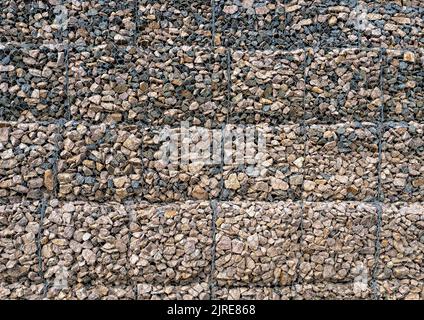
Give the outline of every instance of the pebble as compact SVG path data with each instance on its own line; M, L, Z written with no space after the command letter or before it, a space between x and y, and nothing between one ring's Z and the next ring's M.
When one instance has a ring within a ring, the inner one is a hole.
M413 52L408 51L406 52L405 52L403 56L403 60L406 61L410 62L415 63L415 56Z
M304 183L304 190L307 191L312 191L314 190L316 186L315 182L307 180L305 180Z
M53 191L54 187L54 180L53 171L49 169L44 172L44 185L48 191Z
M231 14L229 15L236 13L238 11L238 7L235 5L231 5L229 6L224 6L224 7L223 11L227 14Z
M238 180L237 175L234 173L229 175L228 179L225 180L225 187L232 190L236 190L240 188L240 184Z

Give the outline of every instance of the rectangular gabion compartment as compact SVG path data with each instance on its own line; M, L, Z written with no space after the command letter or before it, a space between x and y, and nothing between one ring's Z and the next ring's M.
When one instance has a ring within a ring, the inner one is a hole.
M66 39L70 43L80 45L100 45L109 43L113 43L117 45L127 45L134 42L136 27L136 0L128 0L124 1L114 0L73 0L64 2L67 15L67 22L65 31Z
M134 47L116 47L110 44L90 47L82 46L76 46L69 51L69 89L70 111L73 120L84 120L92 123L115 122L130 122L134 120L139 112L144 112L139 106L143 93L141 89L146 70L141 50Z
M353 282L349 283L339 283L325 282L313 284L296 284L292 290L292 299L295 300L364 300L362 299L368 300L372 299L372 294L370 285L359 281L356 283Z
M209 128L218 128L225 123L229 111L226 99L227 82L227 51L223 46L212 50L197 46L187 46L177 47L165 46L162 48L142 50L142 59L137 61L142 64L143 73L138 91L140 95L138 106L134 119L142 122L148 125L155 126L169 125L173 127L180 126L181 121L187 121L190 125L203 126Z
M284 13L282 17L284 21L276 31L275 40L276 46L287 50L291 50L306 47L330 47L337 48L358 46L360 42L360 29L358 26L358 15L360 14L356 7L356 1L342 0L343 1L332 0L306 1L297 0L293 1L287 1L284 5Z
M381 174L382 190L382 194L385 202L406 201L424 201L424 141L423 139L424 125L412 121L408 124L387 124L382 139L382 170Z
M187 45L200 46L207 46L212 44L212 2L208 1L198 0L193 1L189 0L175 0L171 1L165 0L139 0L137 11L137 44L142 47L159 47L164 45L181 46Z
M2 9L0 15L0 43L8 43L45 44L57 44L63 41L64 32L66 28L66 11L61 1L53 0L44 1L40 0L22 1L24 0L1 0Z
M237 49L250 50L260 49L265 50L272 48L275 42L275 34L277 29L283 28L284 20L283 4L278 1L263 1L259 2L249 1L216 0L214 10L216 34L214 40L216 44L220 44Z
M142 194L142 155L141 151L142 135L142 129L135 125L121 125L117 126L104 124L92 125L88 123L79 123L69 122L64 125L63 142L58 162L58 198L65 200L118 201L122 201L129 197L134 197Z
M70 285L65 288L57 287L53 286L48 288L45 299L52 300L136 300L136 296L133 286L116 286L108 284L98 283L91 285L86 285L79 283L75 285Z
M218 300L287 300L292 298L292 291L290 287L263 287L259 286L255 287L243 286L233 286L235 287L227 288L224 287L216 289L214 298Z
M48 125L44 125L40 123L30 123L0 122L0 203L18 202L22 197L35 200L45 197L51 197L55 188L54 165L58 150L58 145L62 138L57 125L52 124Z
M185 285L154 285L146 283L137 284L138 300L210 300L210 290L208 282L201 282L199 283L193 283Z
M219 206L216 224L217 228L216 245L215 279L218 285L228 287L254 285L259 286L288 285L292 284L296 277L296 266L300 258L301 252L299 240L301 236L300 226L302 213L300 204L293 202L276 202L272 203L260 202L222 202Z
M266 125L248 126L237 126L229 125L224 132L225 139L224 143L223 188L221 200L251 200L270 201L295 200L300 199L302 191L304 155L304 143L300 125L284 125L272 127Z
M51 121L63 117L65 113L66 92L65 85L66 64L64 47L60 45L44 45L40 46L20 44L18 45L8 45L4 46L0 44L0 119L4 120L13 121L25 119L27 121L41 120L42 121Z
M398 48L409 48L413 47L417 48L422 47L424 40L423 32L424 24L423 18L424 14L424 9L421 4L418 6L402 6L391 3L385 4L370 4L363 7L364 16L361 23L362 41L362 46L375 47Z
M143 198L151 202L166 202L175 201L216 199L219 195L219 184L221 180L222 172L220 163L221 131L217 129L211 130L201 127L171 128L164 126L157 129L152 127L144 130L143 137L143 179L144 183L143 192Z
M286 52L278 50L272 51L257 50L253 51L245 51L239 50L232 52L231 79L231 99L232 107L229 122L234 124L238 123L251 124L267 123L275 125L298 123L304 118L304 71L305 57L304 50Z
M4 294L10 298L14 297L18 298L21 295L41 294L43 282L40 272L37 248L37 237L40 231L41 211L42 202L38 201L24 201L14 204L0 205L0 286L5 288L0 291L0 295ZM21 285L24 292L19 292ZM39 286L41 284L41 291Z
M377 232L377 210L374 205L358 202L306 202L304 205L305 211L303 219L303 234L301 243L302 255L299 270L300 283L351 283L357 282L367 286L370 285L371 275L375 261L374 255Z
M377 125L369 123L347 123L335 125L311 125L307 131L306 154L304 172L304 193L303 198L309 201L325 201L342 200L371 201L375 199L377 190L378 172L377 168L378 162L378 144Z
M130 206L130 230L132 234L129 252L129 260L130 268L129 277L137 283L142 284L152 284L156 287L159 283L164 286L173 285L189 285L195 282L208 282L211 270L212 254L212 207L208 201L188 201L186 202L176 202L169 204L155 204L141 203ZM140 296L147 295L154 296L154 292L139 292Z
M310 123L328 123L332 124L349 121L359 121L378 122L380 118L382 94L380 81L382 54L379 49L368 50L358 49L329 49L323 48L316 52L309 51L310 58L306 72L305 118Z
M394 279L392 280L381 280L377 281L379 290L380 296L382 300L424 300L424 292L423 288L422 281L411 279Z
M414 281L421 282L421 286L424 279L424 267L422 263L424 256L423 236L424 226L424 207L423 203L415 203L396 202L396 203L383 205L383 210L381 226L381 250L377 276L377 280L392 281L410 279L412 284Z
M424 81L424 74L423 70L424 64L424 49L418 50L386 50L383 86L384 100L384 111L386 120L391 121L411 121L424 122L424 95L423 91Z
M74 288L76 292L80 286L89 287L94 285L110 287L128 285L129 264L127 259L129 246L129 215L124 205L115 203L101 204L89 202L63 202L51 201L46 210L43 222L43 230L41 238L42 248L41 252L44 272L44 277L49 284L51 289L48 294L54 297L64 293L63 286Z

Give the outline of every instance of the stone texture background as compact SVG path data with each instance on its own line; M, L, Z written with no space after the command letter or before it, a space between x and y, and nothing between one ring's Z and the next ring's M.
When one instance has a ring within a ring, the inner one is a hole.
M99 1L89 0L56 0L42 1L0 0L0 299L424 299L424 110L423 101L424 71L424 8L421 1L299 0L214 0L210 1L166 0ZM266 135L267 154L260 159L264 169L257 173L248 165L158 165L159 133L166 124L178 132L181 120L210 130L253 124Z

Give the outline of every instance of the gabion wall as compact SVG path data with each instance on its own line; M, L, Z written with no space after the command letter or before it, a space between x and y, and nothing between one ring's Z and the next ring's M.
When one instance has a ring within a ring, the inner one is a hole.
M424 9L422 1L242 0L56 0L42 1L0 0L0 298L7 299L424 299L424 92ZM223 163L195 166L181 162L171 166L158 166L159 136L165 125L177 133L183 120L210 132L254 124L264 134L267 152L260 160L266 168L253 174L249 167Z

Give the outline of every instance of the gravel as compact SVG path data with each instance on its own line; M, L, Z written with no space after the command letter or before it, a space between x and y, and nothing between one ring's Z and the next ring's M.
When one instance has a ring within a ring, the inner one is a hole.
M216 292L215 299L220 300L286 300L291 297L291 289L287 287L282 288L254 287L249 287L219 288Z
M271 1L265 1L257 2L250 0L235 1L229 0L219 0L215 2L216 35L215 38L215 43L222 44L236 48L249 49L270 49L274 41L274 37L275 29L283 27L283 7L282 3Z
M334 283L324 282L325 283L309 284L299 284L294 287L292 295L292 299L297 300L365 300L371 300L372 296L370 287L367 288L357 287L353 284Z
M0 299L26 299L85 300L110 299L134 300L285 299L360 299L423 299L424 189L423 121L424 9L420 0L314 0L267 1L239 0L132 0L126 1L108 0L1 0L0 27ZM190 127L189 147L187 133L182 125ZM243 155L227 152L230 147ZM258 148L262 138L265 149Z
M49 289L44 299L49 300L135 300L135 294L133 288L129 286L115 286L107 285L107 286L100 284L93 286L84 286L81 284L77 284L76 286L58 290L53 288Z
M22 283L16 282L11 284L0 282L0 299L5 300L39 300L43 298L43 290L44 286L42 283L38 284L32 284L28 282Z
M211 283L213 296L219 299L371 299L372 270L375 264L375 251L377 209L375 205L361 202L305 202L303 210L300 202L221 202L213 209L209 201L193 201L153 204L145 202L107 203L102 204L82 201L63 202L51 199L44 212L39 201L1 205L0 234L3 242L0 254L0 296L9 299L176 299L209 299ZM421 265L423 252L422 239L422 205L399 202L382 206L381 250L377 266L378 288L383 299L422 299L423 269ZM216 210L216 238L215 271L210 280L212 257L212 211ZM41 269L37 252L40 227Z
M227 85L226 72L227 65L225 48L221 47L212 50L206 47L192 46L185 45L180 47L165 46L154 49L143 49L141 59L137 61L145 73L141 76L139 87L139 107L135 112L134 119L153 126L164 125L179 126L181 121L187 121L191 124L211 128L218 128L224 123L229 110L225 103Z
M79 1L77 0L65 1L65 7L67 11L67 17L66 38L70 43L80 45L99 45L107 43L113 43L117 45L122 45L129 44L134 41L136 26L136 0L117 1L113 0L102 0L104 1L90 0Z
M362 32L362 45L370 47L372 46L392 48L419 47L424 43L423 29L424 25L423 18L424 9L421 4L416 7L411 7L401 6L391 3L386 4L371 4L367 6L366 22L364 30Z
M30 1L14 0L2 0L2 11L0 14L0 42L3 43L11 42L37 44L56 44L62 42L63 38L64 26L60 24L61 10L61 0L49 0L45 1L37 0Z
M93 123L101 123L122 122L132 120L139 111L141 78L145 69L140 62L141 56L141 51L132 46L118 47L111 45L101 45L92 47L76 46L69 51L69 88L70 110L72 119L89 121Z
M66 202L53 206L51 202L46 211L43 223L43 231L41 239L42 248L41 252L45 279L54 287L56 282L63 276L67 280L67 285L72 287L78 285L90 286L94 284L98 285L103 284L117 286L127 284L129 268L127 256L129 247L129 218L126 209L123 205L114 203L100 204L85 202Z
M340 1L330 0L325 0L313 1L314 5L311 5L311 1L295 0L284 5L284 23L280 25L277 31L277 38L276 43L277 47L282 47L289 50L306 46L313 47L346 47L357 46L360 40L358 26L357 28L358 13L355 9L357 0L344 0Z
M422 282L423 281L419 281L411 279L404 279L400 280L393 280L377 281L380 289L380 295L383 300L424 300L424 288Z
M152 128L148 128L144 131L143 138L143 163L144 167L143 180L145 184L143 196L146 200L153 202L163 201L164 202L185 200L189 199L200 200L215 199L219 196L221 176L220 163L215 161L211 164L206 164L202 162L201 154L193 149L197 146L200 151L210 147L209 143L204 143L202 139L207 135L211 138L211 143L217 144L221 142L220 131L213 131L205 129L201 131L195 131L190 140L190 148L187 153L182 145L182 139L184 139L184 132L179 128L167 130L165 126L157 129ZM205 157L207 161L213 157ZM168 142L169 138L174 139Z
M188 121L194 125L217 128L224 122L229 110L224 104L227 85L225 77L226 65L226 51L223 47L212 50L206 48L185 46L179 47L166 46L155 49L143 49L130 46L120 47L109 45L101 45L93 47L78 46L72 49L69 55L69 77L69 94L71 102L70 110L73 119L89 121L93 123L114 122L124 122L129 123L140 122L152 126L166 125L179 126L181 121Z

